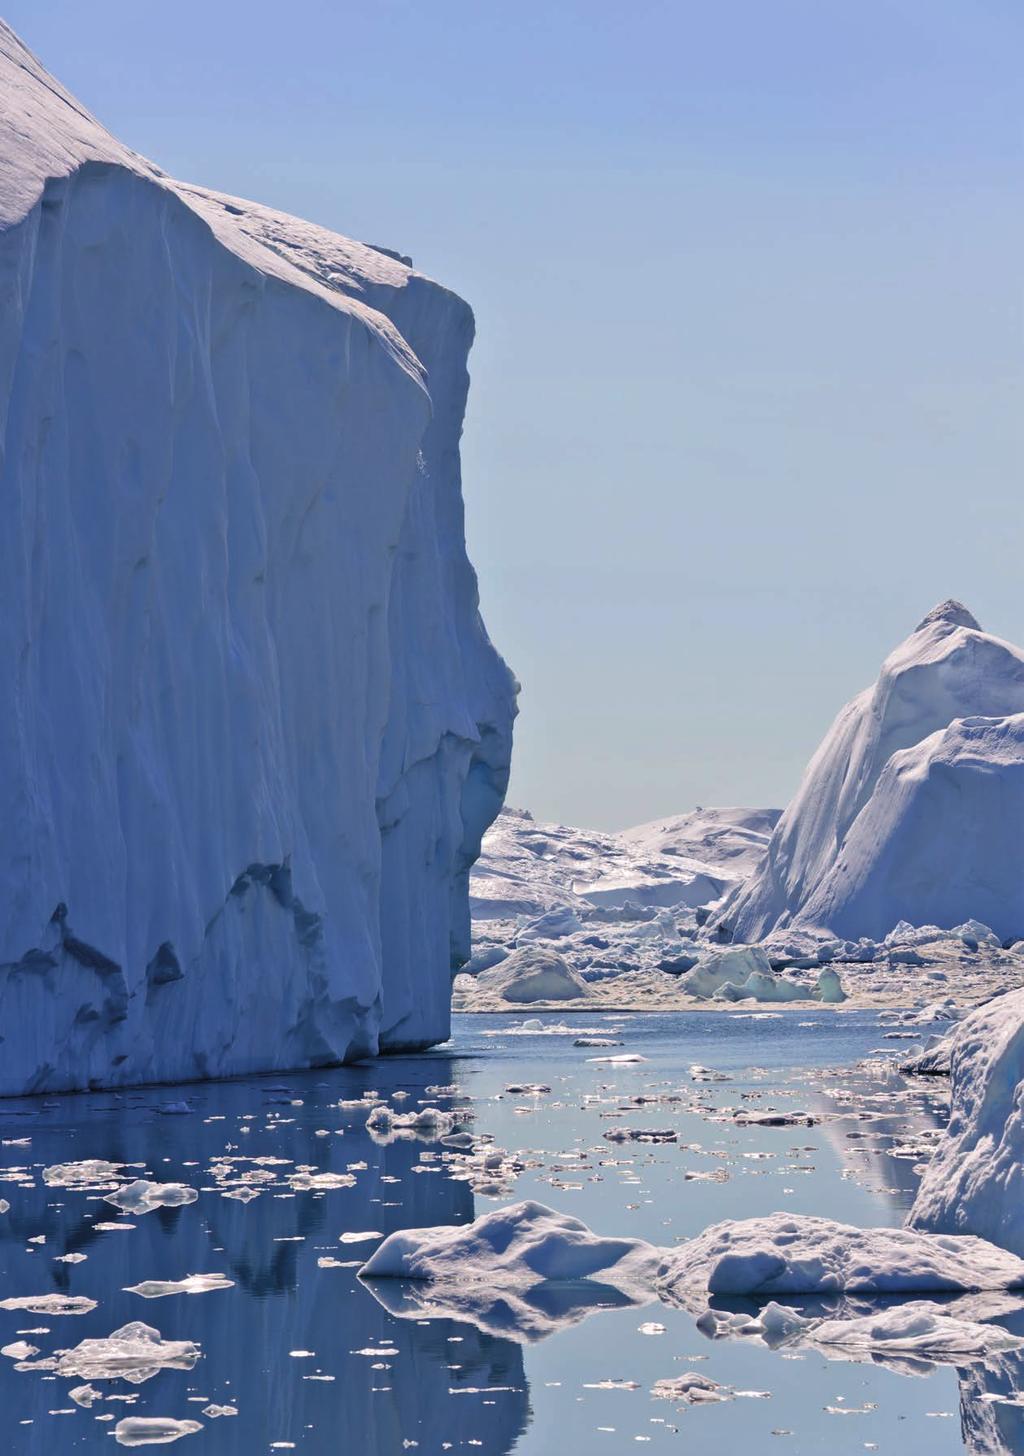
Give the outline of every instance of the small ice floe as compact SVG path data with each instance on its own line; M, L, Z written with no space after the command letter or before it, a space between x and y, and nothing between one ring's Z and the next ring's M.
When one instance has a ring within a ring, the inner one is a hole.
M202 1414L210 1419L225 1417L238 1416L238 1408L229 1404L217 1404L211 1403L203 1408Z
M626 1067L646 1063L648 1059L640 1054L633 1053L609 1056L588 1058L587 1063L592 1064L601 1064Z
M463 1226L405 1230L390 1235L359 1271L375 1295L391 1312L411 1318L448 1316L470 1321L486 1331L525 1341L536 1340L600 1308L623 1307L649 1300L660 1251L640 1240L600 1238L579 1221L529 1200L501 1208Z
M297 1191L326 1191L356 1186L357 1178L353 1173L309 1172L300 1171L289 1176L287 1180L288 1186Z
M59 1262L69 1264L75 1264L86 1261L88 1256L80 1252L71 1252L61 1255L54 1255L54 1262Z
M180 1099L165 1103L156 1108L158 1115L167 1116L176 1116L191 1115L195 1112L193 1108L186 1100Z
M190 1419L181 1420L165 1417L133 1417L122 1418L114 1428L113 1433L117 1443L123 1446L134 1447L151 1444L168 1444L176 1441L182 1437L203 1430L202 1423Z
M180 1294L194 1295L234 1287L234 1281L220 1274L191 1274L179 1280L145 1280L136 1285L124 1287L124 1291L136 1294L147 1299L160 1298Z
M190 1341L164 1340L158 1330L136 1320L121 1327L105 1338L86 1339L73 1349L64 1352L57 1357L55 1368L59 1376L76 1376L86 1381L122 1379L132 1384L141 1384L165 1369L191 1370L201 1356L199 1346Z
M71 1296L53 1293L39 1295L10 1297L0 1300L0 1309L25 1311L50 1316L74 1316L87 1314L97 1307L97 1301L83 1296Z
M968 1236L922 1234L910 1229L857 1228L819 1217L777 1213L764 1217L719 1223L667 1253L657 1281L661 1298L691 1307L709 1294L761 1297L773 1295L863 1293L872 1294L996 1291L1024 1287L1024 1260L981 1239Z
M670 1143L678 1141L678 1132L673 1129L637 1129L625 1127L616 1127L603 1132L603 1138L609 1141L618 1142L634 1141L642 1143Z
M430 1106L406 1113L397 1113L385 1103L380 1103L372 1108L366 1120L366 1124L372 1135L387 1139L404 1137L435 1140L451 1132L454 1128L458 1119L455 1114Z
M574 1047L599 1049L604 1048L610 1048L623 1045L623 1041L605 1037L590 1037L582 1036L574 1039L573 1043Z
M50 1187L84 1190L94 1190L108 1187L120 1180L125 1164L99 1159L87 1159L48 1166L43 1169L42 1175L44 1183Z
M690 1405L722 1402L736 1398L739 1393L732 1387L721 1384L706 1376L690 1371L679 1376L657 1380L650 1391L653 1397L669 1400L679 1405Z
M0 1347L0 1355L13 1360L20 1361L28 1360L39 1353L38 1347L33 1346L22 1340Z
M96 1402L103 1398L102 1393L90 1384L86 1384L70 1389L67 1396L80 1407L88 1409Z
M688 1068L691 1079L697 1082L727 1082L732 1080L729 1075L706 1066L699 1064L693 1064Z
M383 1234L378 1231L344 1231L339 1237L339 1242L343 1244L354 1244L372 1241L383 1238Z
M815 1126L822 1120L818 1116L802 1110L753 1110L744 1108L736 1111L733 1119L738 1126L745 1126L769 1128L776 1128L796 1126Z
M141 1216L161 1207L177 1207L193 1203L199 1198L198 1189L176 1182L163 1183L142 1179L137 1179L104 1196L104 1200L125 1213Z

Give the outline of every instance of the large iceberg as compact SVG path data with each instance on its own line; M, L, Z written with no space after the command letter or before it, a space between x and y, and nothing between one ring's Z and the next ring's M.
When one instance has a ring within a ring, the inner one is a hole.
M1024 1255L1024 990L1016 990L996 998L972 1012L953 1032L951 1052L952 1098L949 1125L923 1175L908 1222L915 1228L976 1235Z
M846 705L812 759L796 796L775 828L763 866L733 896L722 913L737 939L757 940L776 928L799 925L827 927L838 936L884 938L899 921L949 928L976 917L1005 939L1024 933L1024 651L984 631L963 605L949 600L934 609L884 664L876 684Z
M459 452L473 321L469 306L397 256L247 202L174 181L105 132L0 22L0 475L6 512L0 542L0 1029L0 1093L14 1093L325 1064L383 1049L430 1044L448 1035L451 968L469 955L468 873L506 789L516 686L481 625L475 576L465 554Z

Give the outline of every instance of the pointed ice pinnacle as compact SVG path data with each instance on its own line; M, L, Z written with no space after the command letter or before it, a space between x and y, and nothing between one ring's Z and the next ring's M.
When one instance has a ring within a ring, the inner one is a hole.
M916 632L938 623L947 623L953 626L960 626L979 631L983 630L971 612L961 603L954 599L946 599L931 610L914 630Z

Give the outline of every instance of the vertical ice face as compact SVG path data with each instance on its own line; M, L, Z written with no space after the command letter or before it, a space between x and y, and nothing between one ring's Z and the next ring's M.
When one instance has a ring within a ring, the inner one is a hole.
M900 920L951 927L974 917L993 927L1002 938L1024 932L1024 652L983 630L962 604L948 600L934 609L884 663L877 682L842 710L809 764L797 794L776 827L760 870L737 892L722 914L739 939L758 939L775 927L815 923L845 937L884 937Z
M459 453L473 320L467 305L396 257L266 209L174 182L119 144L76 104L0 22L0 549L0 1091L15 1092L320 1064L392 1046L429 1044L448 1035L450 968L468 953L467 870L506 790L516 687L480 622L475 575L465 555Z

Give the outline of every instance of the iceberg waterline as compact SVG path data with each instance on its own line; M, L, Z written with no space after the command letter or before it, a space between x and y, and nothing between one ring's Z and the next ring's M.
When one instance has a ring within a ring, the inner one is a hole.
M474 573L465 554L458 450L474 321L467 305L395 256L255 205L175 182L107 134L0 23L0 487L8 504L0 550L0 804L6 829L0 865L0 1093L19 1093L317 1065L448 1036L451 967L469 955L468 872L507 786L516 685L482 628Z

